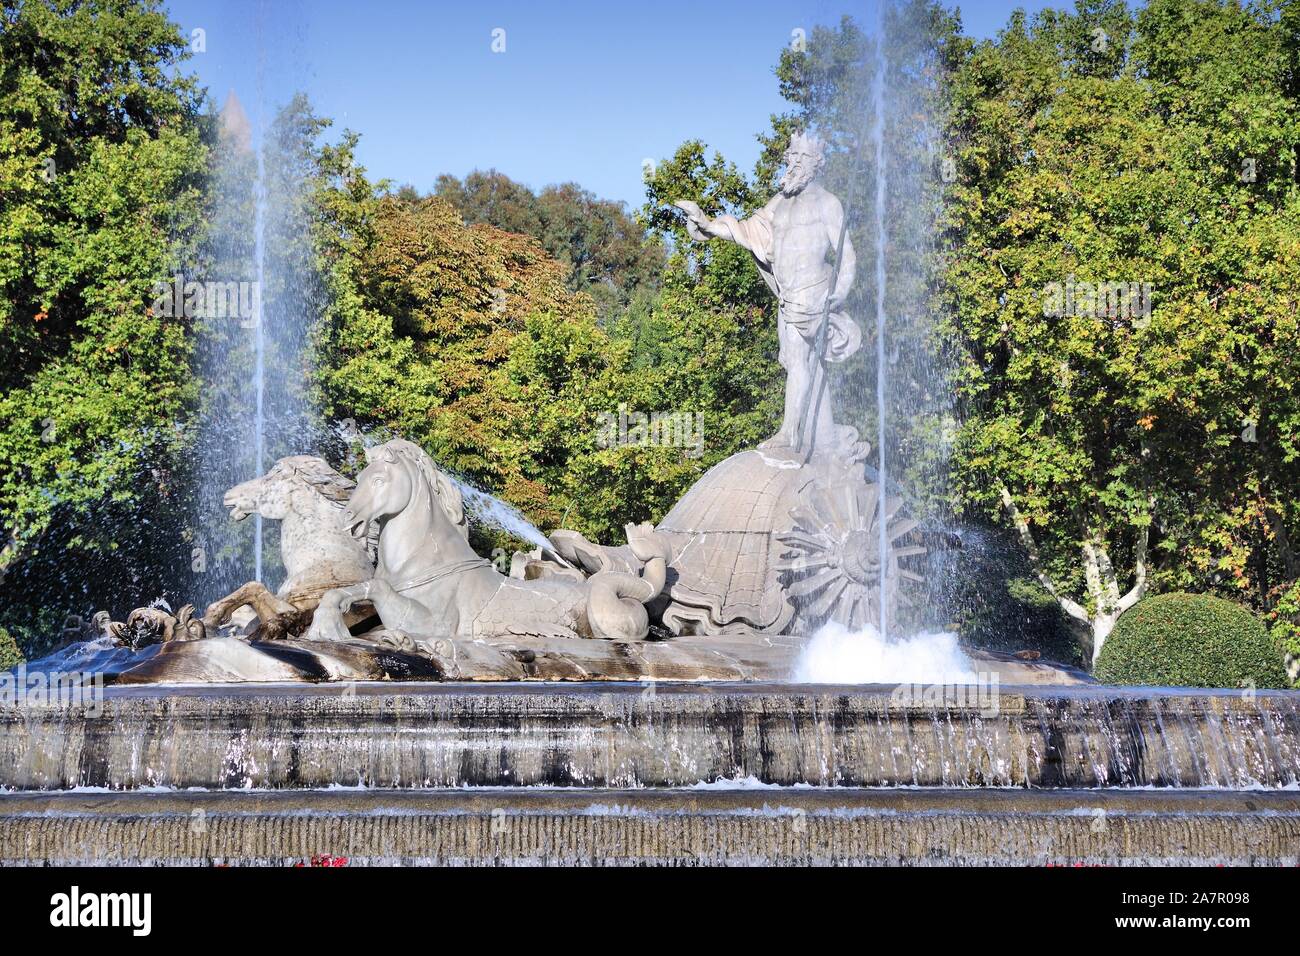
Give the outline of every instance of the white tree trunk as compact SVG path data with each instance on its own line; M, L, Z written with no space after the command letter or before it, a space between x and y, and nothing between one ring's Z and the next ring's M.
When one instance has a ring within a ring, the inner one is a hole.
M1058 588L1046 572L1027 521L1019 511L1007 487L1002 486L1001 497L1028 555L1031 566L1040 584L1054 596L1062 608L1073 620L1086 629L1091 638L1091 661L1094 669L1106 640L1120 616L1145 596L1147 589L1146 557L1149 541L1149 523L1142 526L1135 550L1134 585L1128 592L1121 594L1119 582L1101 534L1097 529L1090 529L1081 546L1088 597L1088 607L1075 601Z
M1103 646L1119 617L1119 612L1111 612L1095 614L1091 622L1092 638L1092 668L1095 669Z

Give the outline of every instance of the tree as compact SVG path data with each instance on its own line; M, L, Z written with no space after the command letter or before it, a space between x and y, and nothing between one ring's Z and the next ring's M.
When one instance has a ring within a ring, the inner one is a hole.
M188 557L172 534L140 530L144 518L165 512L180 493L185 420L196 394L190 373L191 331L185 318L154 313L155 283L194 263L201 231L208 122L196 82L175 69L186 56L185 40L154 3L121 0L3 0L0 34L0 346L5 356L0 381L0 564L5 576L0 619L26 649L55 634L59 621L134 590L158 593Z
M1288 29L1276 3L1241 5L1194 0L1154 0L1134 16L1120 3L1080 3L1075 14L1046 10L1028 22L1018 12L997 39L976 45L952 73L948 141L959 174L947 193L946 329L964 348L957 380L968 414L959 445L960 490L971 508L1004 509L1019 532L1040 579L1079 626L1095 660L1118 616L1153 587L1215 587L1260 601L1283 558L1280 544L1294 519L1297 408L1294 397L1297 278L1284 264L1297 250L1297 192L1289 162L1299 131L1288 54Z
M442 198L387 195L384 183L371 183L352 158L356 137L349 134L339 146L322 148L316 201L320 211L317 244L330 295L322 331L322 387L328 413L336 419L351 418L363 429L401 435L421 445L444 467L517 506L542 527L556 526L573 504L555 476L567 468L577 436L595 433L595 413L587 406L608 363L606 336L597 327L589 298L566 288L566 267L548 256L535 239L482 224L466 225L456 208ZM536 354L537 339L546 341L560 352ZM521 369L517 355L522 351L534 357Z
M14 639L4 629L0 627L0 671L8 670L22 663L25 658Z
M471 172L463 182L447 174L438 177L435 193L457 209L467 224L488 224L505 231L534 237L551 257L567 265L567 288L589 294L595 302L602 319L625 307L640 293L655 290L665 254L661 245L650 238L626 212L623 204L599 199L574 183L546 186L537 194L495 170Z
M711 218L725 212L742 217L763 205L769 196L718 152L709 160L701 140L685 142L672 157L660 162L647 182L647 201L640 213L641 221L672 250L666 265L661 296L646 313L626 315L614 333L632 343L637 366L662 368L678 382L668 396L678 403L692 401L692 393L704 399L699 408L709 410L710 427L725 431L716 445L730 453L770 437L780 420L784 374L777 361L776 303L747 251L732 243L696 243L688 238L681 213L670 205L681 198L695 201Z
M590 296L571 288L571 266L549 256L537 239L482 223L466 225L460 212L440 196L424 197L368 181L353 159L354 136L320 151L318 248L330 291L322 342L323 388L332 417L353 419L364 429L400 434L423 445L440 464L520 508L539 528L572 527L604 541L620 541L625 522L659 519L710 464L763 436L771 402L763 365L750 364L755 330L748 318L738 322L719 287L698 300L694 281L678 275L658 294L637 299L600 322ZM672 415L685 440L651 443L610 436L608 422L640 413ZM479 546L506 543L479 528ZM755 292L762 282L748 264L745 281ZM505 181L497 198L523 196ZM519 226L519 220L497 208L499 220Z

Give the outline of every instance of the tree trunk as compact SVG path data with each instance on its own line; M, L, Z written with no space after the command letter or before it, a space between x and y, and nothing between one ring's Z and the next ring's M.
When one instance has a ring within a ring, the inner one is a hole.
M1091 623L1092 641L1092 669L1095 670L1101 650L1114 627L1120 615L1119 611L1111 611L1106 613L1099 613L1094 616Z
M1120 616L1145 596L1147 589L1146 557L1149 541L1149 519L1141 528L1135 549L1134 586L1126 593L1121 594L1118 579L1100 531L1101 521L1089 529L1081 547L1089 598L1088 608L1061 592L1046 572L1027 521L1019 511L1008 489L1004 485L1001 489L1002 500L1027 552L1032 567L1038 580L1056 599L1065 612L1077 623L1086 627L1091 639L1091 662L1094 670L1106 640Z

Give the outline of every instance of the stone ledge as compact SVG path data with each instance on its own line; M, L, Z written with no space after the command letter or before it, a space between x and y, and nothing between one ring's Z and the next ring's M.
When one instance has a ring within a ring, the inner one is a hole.
M484 865L987 865L1166 864L1295 865L1300 858L1300 793L1055 791L837 790L759 788L627 791L354 791L0 795L0 864L95 864L294 865L321 853L348 858L349 865L397 864Z

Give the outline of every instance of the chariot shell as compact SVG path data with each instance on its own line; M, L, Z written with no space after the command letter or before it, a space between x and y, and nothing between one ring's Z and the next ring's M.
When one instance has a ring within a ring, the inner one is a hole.
M677 633L714 634L750 630L782 632L794 613L781 585L776 564L784 548L775 535L794 528L790 510L798 504L800 487L809 479L804 469L782 465L753 450L735 454L708 471L658 524L656 531L670 539L672 548L667 591L669 602L661 617L665 626Z
M925 552L915 541L915 523L901 514L901 499L880 500L877 485L867 482L860 464L822 462L800 466L750 450L733 455L704 474L655 529L670 540L672 553L661 613L663 624L675 633L801 632L832 619L854 628L879 624L882 613L891 616L901 580L917 577L899 566L900 559ZM887 525L886 588L879 588L879 521Z

